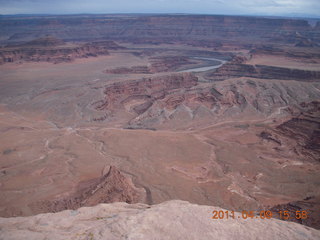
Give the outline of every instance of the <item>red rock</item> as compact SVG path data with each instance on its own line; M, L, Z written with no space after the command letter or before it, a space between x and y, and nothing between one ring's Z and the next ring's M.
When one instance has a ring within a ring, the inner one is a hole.
M130 203L136 203L143 200L145 193L143 189L139 189L134 186L130 178L124 176L115 166L111 166L108 172L103 176L97 179L86 182L79 183L77 190L73 193L69 194L69 196L50 200L42 201L33 204L29 207L34 211L41 212L55 212L64 210L69 209L75 209L86 206L94 206L100 203L125 202Z

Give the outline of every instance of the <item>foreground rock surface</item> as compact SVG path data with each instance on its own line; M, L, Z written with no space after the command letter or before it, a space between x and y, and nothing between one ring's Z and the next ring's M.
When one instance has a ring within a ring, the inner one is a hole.
M143 204L139 204L131 205L124 203L103 204L93 207L87 208L83 208L73 211L65 211L57 213L42 214L30 217L7 218L0 218L0 238L9 240L18 239L30 239L34 240L47 239L247 239L288 239L292 240L297 239L320 239L320 231L294 223L272 219L268 220L252 219L247 220L239 219L223 219L215 220L211 219L213 210L223 210L223 209L207 206L201 206L182 201L170 201L157 205L151 206Z

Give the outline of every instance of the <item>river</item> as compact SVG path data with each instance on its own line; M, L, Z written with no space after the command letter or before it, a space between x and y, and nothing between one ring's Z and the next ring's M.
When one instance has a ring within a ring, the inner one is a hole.
M216 69L220 67L226 63L227 61L219 59L213 58L197 57L193 57L194 59L198 59L202 60L211 61L219 62L221 64L216 65L216 64L214 65L202 67L193 68L180 71L178 72L202 72L211 70Z

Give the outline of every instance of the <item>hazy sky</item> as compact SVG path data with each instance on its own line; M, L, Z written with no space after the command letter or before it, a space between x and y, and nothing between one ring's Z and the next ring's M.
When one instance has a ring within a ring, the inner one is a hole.
M290 15L303 16L320 16L320 0L0 0L0 14L35 13L39 14L43 13L48 14L87 13L194 13L217 14L246 15L281 15L286 16Z

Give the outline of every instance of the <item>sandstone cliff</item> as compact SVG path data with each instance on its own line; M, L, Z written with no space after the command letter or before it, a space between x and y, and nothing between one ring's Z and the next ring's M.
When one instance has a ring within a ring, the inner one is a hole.
M43 61L56 63L63 62L68 62L72 61L77 58L86 58L92 56L104 55L108 55L110 49L120 49L121 47L115 43L111 41L103 41L90 43L80 44L65 44L62 40L49 37L45 37L47 38L42 38L18 45L8 46L0 49L0 64L8 63L13 62L22 62L27 61L38 62Z
M2 18L0 25L0 33L4 39L11 41L21 41L30 40L37 37L42 34L51 34L59 38L66 40L80 40L89 41L101 39L119 40L128 42L143 43L169 43L182 42L193 45L200 46L218 47L227 42L268 42L273 41L285 43L291 42L298 32L299 36L303 36L312 40L319 41L318 27L313 29L306 20L278 19L251 17L219 16L201 15L159 15L139 16L135 15L117 16L99 15L91 16L75 15L73 16L57 16L25 18L21 17L11 18ZM68 30L72 27L72 31Z

